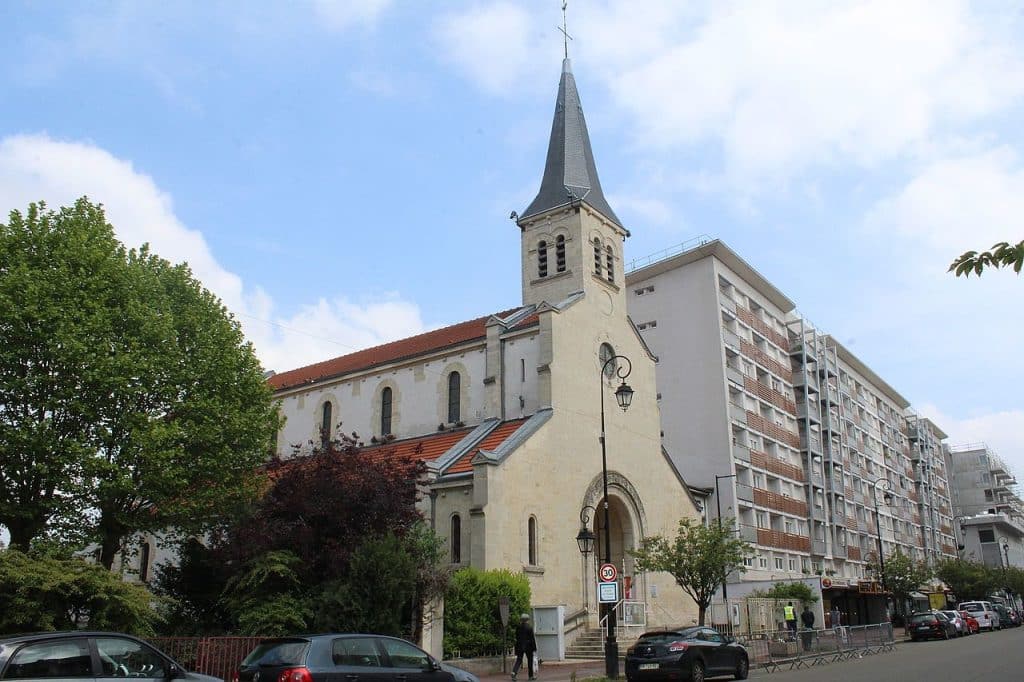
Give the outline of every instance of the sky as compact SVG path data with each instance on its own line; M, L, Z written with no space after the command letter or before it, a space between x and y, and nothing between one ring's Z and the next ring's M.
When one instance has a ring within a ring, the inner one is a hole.
M519 231L508 214L525 209L539 187L564 49L560 0L499 1L329 0L241 3L215 0L55 2L4 1L0 12L0 214L42 200L56 208L84 195L104 205L121 241L189 265L236 315L266 368L281 371L514 306L520 302ZM1024 238L1024 11L1018 3L928 0L740 2L569 0L569 49L605 194L632 235L625 245L627 262L706 237L722 239L794 301L804 318L839 340L959 444L983 441L1024 474L1024 365L1022 351L1024 278L1003 270L964 280L946 272L960 252Z

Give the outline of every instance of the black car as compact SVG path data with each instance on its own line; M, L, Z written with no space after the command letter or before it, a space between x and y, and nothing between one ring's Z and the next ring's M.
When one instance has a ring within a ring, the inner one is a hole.
M911 641L918 641L924 639L934 638L949 639L958 635L955 624L940 611L930 611L913 614L907 619L906 630L910 637Z
M686 679L695 682L702 682L705 678L722 675L732 675L734 679L746 679L749 671L749 660L746 650L731 637L723 635L711 627L696 626L674 630L654 631L643 634L627 652L625 663L626 678L631 682Z
M397 680L404 682L480 682L476 676L466 671L441 663L418 647L402 639L372 634L322 634L316 635L276 638L263 641L245 658L233 678L233 682L390 682Z
M117 633L70 631L0 637L0 680L29 680L36 679L85 680L96 682L118 678L135 678L169 680L173 679L188 680L192 682L221 682L219 678L188 672L169 657L147 643L132 636Z

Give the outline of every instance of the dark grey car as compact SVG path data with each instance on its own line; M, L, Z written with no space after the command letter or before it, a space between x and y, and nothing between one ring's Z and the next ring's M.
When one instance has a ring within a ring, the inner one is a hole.
M217 678L189 672L165 654L143 641L131 636L118 633L71 631L0 637L0 680L30 680L45 679L49 682L76 681L103 682L133 678L143 680L188 680L192 682L222 682Z
M317 635L276 638L263 641L244 659L233 682L480 682L470 673L442 664L418 647L402 639L372 634L321 634Z

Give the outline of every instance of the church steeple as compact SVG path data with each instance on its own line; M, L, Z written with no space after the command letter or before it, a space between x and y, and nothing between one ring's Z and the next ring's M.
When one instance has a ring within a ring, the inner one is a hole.
M520 224L532 216L575 202L584 202L617 226L622 228L621 222L609 205L602 191L592 151L587 128L569 58L564 58L543 178L538 194L519 219Z

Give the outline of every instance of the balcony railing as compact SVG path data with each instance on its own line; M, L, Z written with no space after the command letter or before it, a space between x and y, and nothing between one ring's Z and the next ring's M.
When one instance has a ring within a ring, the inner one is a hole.
M809 537L765 529L758 529L757 536L757 541L759 545L791 550L809 552L811 543Z
M783 512L802 517L807 517L809 512L808 507L806 502L789 497L784 496L778 493L758 488L753 488L753 499L754 503L774 510Z
M861 560L861 550L859 547L849 546L847 548L847 557L852 560Z

